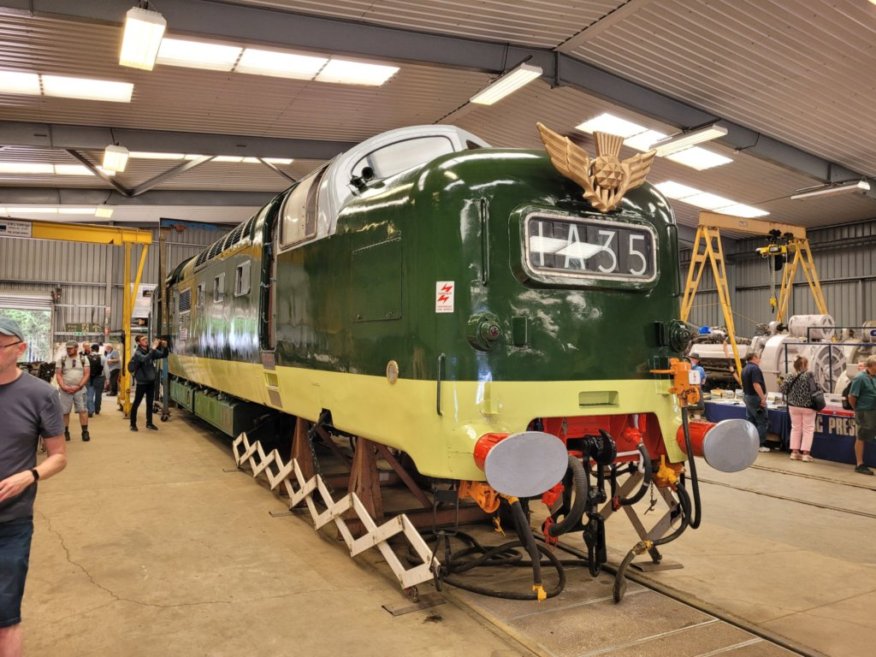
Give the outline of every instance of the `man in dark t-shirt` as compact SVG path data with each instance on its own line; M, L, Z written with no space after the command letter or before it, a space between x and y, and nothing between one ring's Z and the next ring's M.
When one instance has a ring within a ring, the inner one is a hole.
M38 480L48 478L62 470L66 464L63 418L57 391L44 381L23 372L16 365L28 347L18 323L6 318L0 318L0 408L4 414L0 429L0 655L21 655L22 640L20 609L28 566L31 540L33 532L33 507ZM38 441L42 437L48 456L37 466L36 459Z
M768 426L767 393L763 374L759 366L760 356L751 352L746 358L747 363L743 369L741 375L743 395L747 413L747 419L754 424L758 432L761 452L770 452L769 448L766 444L766 439Z

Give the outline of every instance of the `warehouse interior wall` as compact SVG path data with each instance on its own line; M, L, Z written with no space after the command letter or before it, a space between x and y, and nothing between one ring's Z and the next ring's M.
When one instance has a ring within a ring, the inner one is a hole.
M42 295L53 298L53 328L56 342L68 339L93 339L102 335L106 326L114 333L122 330L122 303L124 268L124 247L22 238L2 237L0 241L0 295ZM199 253L228 230L187 227L169 230L167 271L171 271L179 263ZM149 248L141 283L158 284L158 229L153 231L153 243ZM142 247L133 246L132 271L136 271Z
M866 222L809 230L808 235L817 271L829 311L837 326L860 326L866 321L876 319L876 249L871 248L876 240L876 219ZM770 262L756 253L757 248L766 245L766 238L756 237L736 241L724 240L729 290L737 336L748 337L755 335L757 324L767 324L775 318L769 302L772 292ZM707 266L697 293L689 321L700 326L723 326L724 322L712 273ZM787 316L818 314L816 305L802 272L798 270ZM690 264L691 248L680 250L683 278ZM779 292L782 272L775 272L775 295Z
M124 249L111 246L4 237L0 241L0 294L40 294L54 297L54 329L62 334L67 325L109 325L111 331L121 330L122 285ZM876 219L867 222L811 230L808 235L829 310L837 326L860 326L864 321L876 319L876 251L871 246L876 240ZM766 324L774 319L769 302L771 292L769 262L754 251L766 243L762 237L734 241L725 239L728 281L738 336L753 336L757 324ZM213 243L223 233L214 229L187 226L169 231L167 271ZM720 326L724 324L711 271L706 267L689 320L699 326ZM802 273L798 272L788 315L818 313ZM143 283L158 283L158 233L155 229L142 279ZM690 247L680 251L682 270L680 287L682 291L691 254ZM134 247L134 268L139 258L140 247ZM776 294L780 280L780 271L776 278Z

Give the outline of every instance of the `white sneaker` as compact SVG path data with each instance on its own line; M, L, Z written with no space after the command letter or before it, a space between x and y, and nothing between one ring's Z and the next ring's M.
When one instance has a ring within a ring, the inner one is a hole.
M798 452L792 452L790 456L791 461L792 460L801 460L801 454Z
M759 446L759 452L764 453L770 452L771 451L769 447L765 446L761 446L760 448Z
M803 454L801 460L804 462L813 462L813 457L809 454Z

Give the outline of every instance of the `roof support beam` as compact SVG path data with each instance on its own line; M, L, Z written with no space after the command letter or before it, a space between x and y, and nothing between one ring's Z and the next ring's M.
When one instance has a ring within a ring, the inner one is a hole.
M569 85L670 125L688 128L719 119L729 133L720 142L751 155L765 159L823 182L837 182L863 179L862 174L808 153L794 146L771 138L598 68L581 60L548 49L517 46L495 42L298 14L270 7L237 5L207 0L162 0L160 10L174 33L208 35L241 43L265 43L319 52L342 52L362 56L430 64L463 69L501 73L526 60L543 68L545 79L553 84ZM132 0L0 0L0 6L5 5L20 13L53 14L80 19L121 24ZM256 156L290 156L292 149L281 153L243 152L236 148L231 152ZM220 154L204 148L186 147L187 153ZM174 146L165 149L180 152L179 142L172 142ZM111 142L102 137L99 148ZM151 148L159 148L153 140Z
M6 145L81 150L103 150L107 144L117 143L122 144L131 151L186 153L206 155L236 155L252 157L280 157L302 159L326 160L354 146L356 142L348 142L200 133L191 133L106 127L0 121L0 144Z
M199 191L171 190L151 191L132 197L114 191L93 189L33 187L0 187L0 206L11 205L65 205L88 206L102 205L123 206L162 206L261 207L271 200L277 193L270 192Z

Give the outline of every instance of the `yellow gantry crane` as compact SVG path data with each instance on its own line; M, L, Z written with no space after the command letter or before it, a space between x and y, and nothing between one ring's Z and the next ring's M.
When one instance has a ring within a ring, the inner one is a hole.
M687 321L691 312L694 298L707 262L711 267L738 374L742 368L737 343L720 234L721 228L755 235L780 236L786 241L778 250L773 246L762 247L757 251L766 257L773 256L777 252L793 254L793 261L784 267L777 307L776 321L782 322L785 318L798 266L802 268L820 314L829 314L815 266L805 228L798 226L702 211L700 215L684 292L681 305L681 321Z
M133 312L134 296L139 287L149 247L152 242L151 232L137 229L83 224L67 224L41 221L5 220L5 224L15 224L15 230L6 231L9 236L18 237L121 246L125 247L122 322L125 343L124 347L125 359L129 359L131 354L131 316ZM126 368L126 363L122 363L119 398L125 417L129 415L131 403L130 398L131 377ZM133 245L142 245L136 276L131 285L131 258Z

